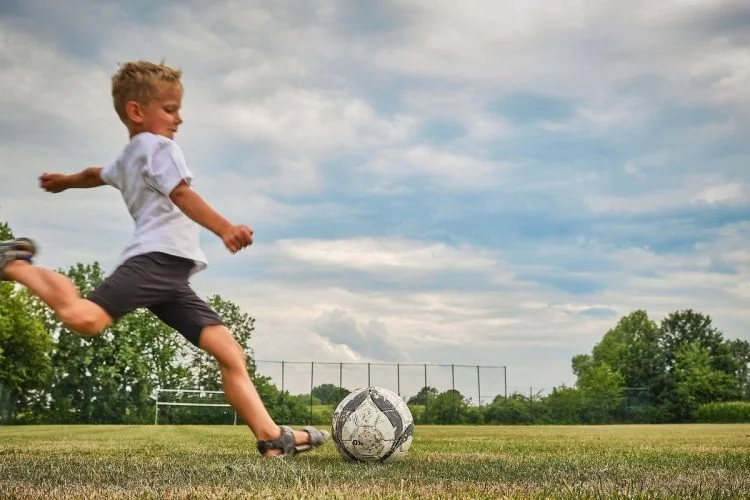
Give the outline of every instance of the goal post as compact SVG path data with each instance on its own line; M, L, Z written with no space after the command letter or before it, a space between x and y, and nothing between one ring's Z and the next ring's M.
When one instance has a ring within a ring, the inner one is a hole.
M183 394L198 394L202 396L209 394L224 394L224 391L215 391L195 389L169 389L155 388L155 410L154 425L158 425L159 406L181 406L204 407L232 407L227 403L209 403L187 402L168 401L160 400L160 393ZM233 426L237 424L237 414L235 410Z

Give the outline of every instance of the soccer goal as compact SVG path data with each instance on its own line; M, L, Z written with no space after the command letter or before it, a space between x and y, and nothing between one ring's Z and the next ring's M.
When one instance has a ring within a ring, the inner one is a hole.
M214 391L195 389L169 389L155 388L155 412L154 425L158 425L159 413L159 408L172 406L177 407L232 407L226 402L221 403L215 402L211 403L195 401L195 399L206 398L214 398L220 395L223 399L224 391ZM188 396L191 401L176 401L182 396ZM237 425L237 413L233 411L234 415L234 420L233 425ZM173 397L166 398L167 394Z

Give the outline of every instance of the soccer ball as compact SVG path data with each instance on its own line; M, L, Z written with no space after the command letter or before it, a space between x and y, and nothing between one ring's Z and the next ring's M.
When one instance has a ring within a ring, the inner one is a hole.
M413 436L413 417L406 403L396 394L390 390L378 387L370 387L354 390L341 401L334 412L332 422L332 436L336 447L342 456L352 461L373 462L395 461L404 457L411 444Z

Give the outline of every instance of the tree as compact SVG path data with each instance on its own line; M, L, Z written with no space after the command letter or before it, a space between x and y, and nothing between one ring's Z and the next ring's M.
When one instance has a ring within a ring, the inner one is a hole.
M731 354L734 361L734 367L733 372L740 385L742 398L750 400L750 342L744 340L736 339L728 344L730 349Z
M713 326L711 317L690 309L673 312L664 318L660 325L662 343L668 369L673 366L678 351L683 344L693 342L708 350L712 365L716 368L726 372L730 371L733 367L729 350L722 349L723 335Z
M584 401L584 421L590 423L602 423L614 421L615 413L622 400L623 394L623 378L620 373L612 369L605 361L597 364L589 364L579 373L577 384Z
M503 396L497 396L485 411L484 416L486 422L508 424L530 424L536 422L536 417L532 409L532 403L528 397L519 393L515 393L507 398Z
M4 387L9 396L9 419L13 418L13 413L18 411L22 412L26 409L32 395L31 392L46 387L51 373L50 353L52 346L52 341L43 324L32 316L28 303L28 293L7 282L0 282L0 387ZM13 236L9 226L3 222L0 226L0 240L11 239ZM0 407L0 419L3 412Z
M50 385L36 397L35 410L49 422L112 423L142 423L153 418L153 396L155 387L179 388L189 385L189 371L182 361L187 343L148 311L143 309L128 314L95 337L82 336L67 329L47 306L37 299L32 299L34 316L43 323L55 341L52 356L53 371ZM104 272L96 261L89 265L77 264L64 273L75 283L82 295L86 296L104 280Z
M134 332L127 328L127 322L114 324L99 335L91 337L82 336L66 328L48 307L34 298L34 315L42 322L56 341L52 353L53 374L49 388L36 400L36 409L53 422L104 423L133 423L145 421L150 413L150 399L153 387L151 382L149 361L140 350L140 345L146 332ZM78 263L65 272L84 297L103 281L104 273L98 263L85 265Z
M704 403L729 401L740 398L741 388L737 379L730 374L717 369L712 366L711 354L707 348L694 341L681 343L674 356L672 375L674 389L668 400L673 414L678 421L692 421L699 406Z
M337 386L333 384L323 384L312 388L312 395L320 400L321 404L330 405L336 405L344 399L350 392L348 389Z
M408 399L407 404L410 405L426 405L435 398L439 394L438 390L432 387L425 386L414 396Z
M568 387L564 386L553 388L552 392L543 399L543 403L546 415L550 423L565 424L576 424L581 423L581 416L583 405L583 398L581 392L575 388Z
M469 417L469 403L459 391L455 390L449 390L440 394L426 406L424 414L425 423L446 424L457 424L466 423Z

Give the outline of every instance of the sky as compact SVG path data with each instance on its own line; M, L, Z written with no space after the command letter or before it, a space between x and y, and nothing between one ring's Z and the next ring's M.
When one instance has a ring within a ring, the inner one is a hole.
M570 357L587 352L624 315L643 308L655 322L673 311L690 308L708 315L727 338L750 339L750 140L750 4L742 0L477 1L391 0L152 2L5 0L0 5L0 215L18 235L33 237L42 248L37 263L57 269L97 261L110 273L134 228L117 191L109 187L50 195L39 190L36 177L43 172L70 173L112 161L129 140L112 107L110 79L121 62L140 59L164 62L183 69L183 124L176 138L195 176L194 187L220 214L255 229L255 245L233 256L205 229L200 239L211 264L192 281L201 296L220 294L257 320L251 346L258 360L503 366L507 369L481 368L482 398L508 391L535 392L575 382ZM456 368L459 390L474 395L476 368ZM287 371L287 387L304 391L306 364ZM450 368L430 367L430 385L450 388ZM422 368L402 366L403 385L422 386ZM373 368L374 385L393 385L393 367ZM344 385L359 385L364 365L347 365ZM317 381L338 381L337 366L318 367ZM278 378L279 365L260 362L260 370Z

